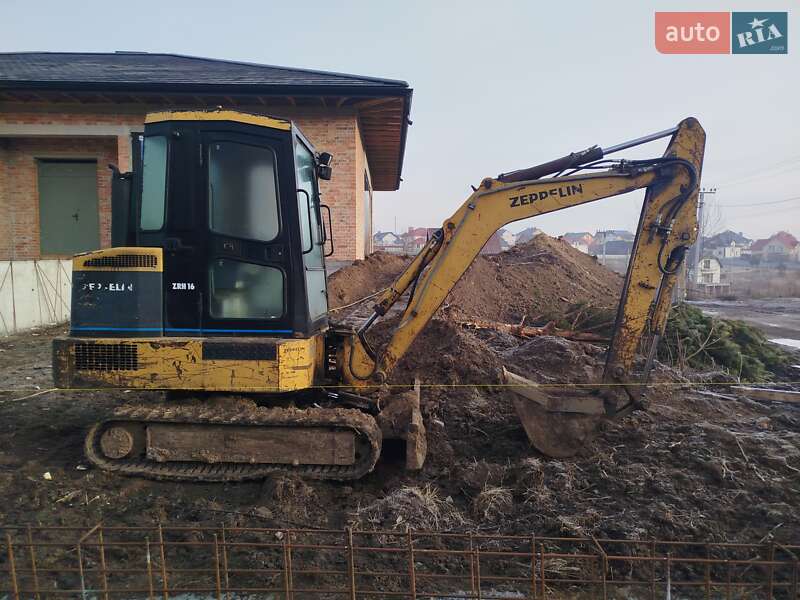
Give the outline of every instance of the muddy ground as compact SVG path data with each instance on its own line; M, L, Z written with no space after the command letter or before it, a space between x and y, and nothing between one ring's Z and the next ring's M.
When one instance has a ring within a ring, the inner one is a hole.
M615 303L620 279L564 243L546 240L496 257L480 258L391 378L396 384L422 378L424 415L429 436L429 458L421 472L405 472L396 457L386 457L370 475L356 482L319 482L276 476L263 481L231 484L176 484L110 475L89 467L81 449L87 427L133 395L125 392L60 391L31 395L51 388L50 341L66 329L57 328L0 339L0 523L141 525L160 521L189 524L311 527L426 528L620 537L759 541L770 536L779 541L800 541L800 406L758 402L727 394L724 387L691 383L710 378L657 366L650 408L606 427L581 455L569 460L550 460L531 448L513 409L509 390L496 387L502 365L542 383L583 383L596 380L603 365L603 347L546 336L525 340L492 331L468 329L456 324L463 316L537 324L557 313L567 314L578 301L604 307ZM367 277L359 284L342 282L348 270L335 273L332 287L348 288L333 301L345 305L380 289ZM389 325L377 326L374 339L386 339ZM403 260L385 259L394 273L403 267Z
M726 301L722 300L715 300L693 301L689 303L700 308L706 313L723 318L741 320L756 326L771 338L793 340L800 345L800 298L770 298L766 299L750 299Z

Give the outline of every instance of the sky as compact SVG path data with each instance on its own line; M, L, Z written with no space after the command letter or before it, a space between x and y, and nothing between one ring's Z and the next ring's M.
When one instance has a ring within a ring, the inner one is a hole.
M769 11L789 11L788 55L661 55L654 45L654 11L751 11L760 9L762 1L671 1L620 0L613 2L414 1L388 2L363 1L247 2L163 1L108 2L104 1L0 0L0 51L105 51L126 50L176 53L402 79L414 89L402 184L398 191L375 193L374 230L404 230L410 226L437 226L453 213L483 177L536 164L594 145L608 146L676 125L683 117L696 116L708 134L702 185L718 189L707 197L713 229L729 228L758 238L785 228L800 237L800 147L795 141L800 127L800 61L792 1L770 0ZM553 235L573 231L636 227L642 195L634 193L512 224L512 232L534 225ZM664 139L623 155L640 159L662 154Z

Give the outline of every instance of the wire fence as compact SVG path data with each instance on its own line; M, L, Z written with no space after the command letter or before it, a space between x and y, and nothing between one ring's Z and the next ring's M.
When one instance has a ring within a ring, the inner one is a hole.
M237 527L109 527L98 525L91 528L30 526L1 528L4 551L0 560L0 598L16 599L75 598L86 600L118 598L167 599L179 596L231 600L246 598L302 599L309 598L392 598L437 599L526 598L536 600L567 597L596 598L778 598L797 600L800 547L769 543L717 543L596 539L429 532L285 529Z

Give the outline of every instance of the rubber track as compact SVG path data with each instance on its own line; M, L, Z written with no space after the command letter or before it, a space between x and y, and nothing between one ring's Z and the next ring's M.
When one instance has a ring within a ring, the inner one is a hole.
M164 480L207 482L255 480L275 473L296 474L306 478L343 480L357 479L370 472L378 459L382 440L381 432L374 418L356 409L326 408L262 408L250 403L238 403L235 407L206 403L139 405L119 407L111 417L92 426L85 440L85 452L90 461L103 470L120 474ZM355 430L358 434L357 442L361 448L369 448L368 454L352 465L310 465L172 462L160 463L143 458L131 459L110 459L104 456L99 445L100 438L107 424L120 422L145 423L175 423L243 426L328 427Z

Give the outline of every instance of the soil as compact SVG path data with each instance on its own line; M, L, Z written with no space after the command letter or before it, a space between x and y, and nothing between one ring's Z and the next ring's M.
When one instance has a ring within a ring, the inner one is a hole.
M570 460L550 460L531 448L513 407L510 390L496 386L502 366L541 383L587 383L596 380L603 367L603 347L546 336L525 340L488 330L467 329L456 323L461 318L481 318L515 323L525 317L529 323L582 303L607 308L615 304L622 280L591 259L559 241L540 236L524 246L498 256L479 258L395 370L391 383L408 383L420 377L429 448L428 460L421 472L406 472L399 457L388 451L374 472L356 482L318 482L285 477L235 484L179 484L110 475L90 467L83 456L82 444L87 428L134 394L121 391L56 391L31 395L51 388L50 349L52 337L66 333L61 327L0 339L0 523L92 526L101 521L108 525L148 525L158 521L207 525L341 528L349 523L360 527L470 529L543 535L592 534L605 537L674 538L757 541L768 536L787 543L800 541L800 406L777 403L761 403L691 383L704 378L657 365L649 408L607 426L582 453ZM346 305L385 287L407 262L405 258L378 254L334 274L330 281L332 304ZM377 344L389 335L392 318L379 322L370 334Z
M564 242L545 235L540 235L501 254L478 256L445 300L441 309L456 319L473 318L515 323L525 318L528 323L562 315L576 305L588 305L598 308L616 307L623 279L597 262L596 258L580 252ZM329 295L331 307L335 309L348 305L388 287L409 263L411 258L377 251L364 260L356 261L351 266L334 272L329 279ZM358 308L347 306L347 315ZM369 297L363 304L369 306Z

